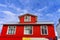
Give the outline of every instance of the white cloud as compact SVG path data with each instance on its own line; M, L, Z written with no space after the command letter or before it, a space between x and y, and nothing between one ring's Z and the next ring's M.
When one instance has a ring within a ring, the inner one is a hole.
M8 8L6 7L11 8L17 11L20 11L20 8L18 8L12 3L7 3L5 4L0 4L1 8L2 7Z
M0 11L7 15L14 16L15 14L9 11Z
M41 12L47 9L49 7L46 6L44 7L43 8L38 10L40 12Z
M1 21L6 22L14 21L12 22L17 21L19 20L17 18L19 17L17 15L10 11L0 11L4 13L2 14L6 14L2 20L1 18ZM7 19L8 19L8 20L7 21ZM17 19L17 20L16 21L16 19Z
M27 5L30 1L31 0L20 0L18 1L24 5Z
M19 14L17 15L19 16L27 13L21 13Z
M54 15L50 13L49 13L47 14L46 15L46 16L51 17L55 16Z
M49 7L46 6L42 8L37 10L35 13L37 14L35 15L42 16L43 16L43 11L44 11Z
M0 24L3 24L5 22L2 20L1 19Z
M10 5L7 6L15 10L20 10L20 9L16 7L12 2Z
M26 9L22 9L18 7L17 7L12 3L7 7L9 7L17 11L17 12L28 13L28 10Z
M19 13L21 10L21 8L15 8L15 11L16 9Z
M5 2L7 3L5 4L0 4L0 6L5 7L11 8L17 11L20 11L21 9L17 7L12 3Z
M23 10L24 13L28 13L28 10Z
M4 4L0 4L0 6L5 7L6 7L8 6Z
M60 8L56 11L59 12L60 12Z

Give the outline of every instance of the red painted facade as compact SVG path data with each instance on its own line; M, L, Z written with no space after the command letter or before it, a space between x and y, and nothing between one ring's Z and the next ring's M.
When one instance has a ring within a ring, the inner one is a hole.
M32 15L30 14L31 15L27 14L25 15L19 16L20 22L21 23L33 23L37 22L37 16ZM24 16L28 16L26 15L31 16L31 21L29 22L24 22Z
M37 16L29 14L25 14L25 15L19 16L19 18L20 22L17 24L3 24L2 32L1 33L0 40L22 40L23 37L36 38L48 38L50 40L50 39L55 40L55 33L54 28L54 24L36 24L37 20ZM26 25L33 25L33 34L31 35L24 35L24 26ZM16 26L16 33L13 35L8 35L7 33L8 27L9 25ZM48 27L48 35L41 35L40 25L41 26L42 25L47 25ZM26 16L26 15L31 16L31 22L24 22L24 16Z

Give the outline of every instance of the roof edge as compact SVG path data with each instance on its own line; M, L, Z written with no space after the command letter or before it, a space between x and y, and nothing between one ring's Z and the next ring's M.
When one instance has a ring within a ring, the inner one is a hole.
M24 15L29 15L37 17L38 16L28 13L18 16L19 17L26 16Z

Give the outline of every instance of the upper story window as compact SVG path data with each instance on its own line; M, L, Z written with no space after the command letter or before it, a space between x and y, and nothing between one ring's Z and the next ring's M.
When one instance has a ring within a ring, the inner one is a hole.
M16 30L16 26L8 26L7 34L15 34Z
M24 22L30 22L31 20L31 16L24 16Z
M28 35L32 34L33 29L32 26L24 26L24 34Z
M42 25L41 28L41 34L44 35L48 35L48 29L46 25Z

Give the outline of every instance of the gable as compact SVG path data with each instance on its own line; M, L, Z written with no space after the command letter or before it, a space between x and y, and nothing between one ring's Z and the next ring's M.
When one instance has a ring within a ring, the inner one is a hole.
M37 20L37 16L30 14L25 14L20 16L19 15L19 19L20 23L28 23L26 22L31 23L35 23ZM27 19L25 21L25 17L27 17Z
M25 14L18 17L28 16L32 16L37 17L36 15L30 14L26 13L28 14Z

